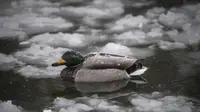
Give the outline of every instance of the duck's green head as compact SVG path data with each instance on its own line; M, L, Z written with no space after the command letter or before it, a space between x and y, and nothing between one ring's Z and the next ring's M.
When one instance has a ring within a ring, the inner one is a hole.
M62 56L61 59L56 62L52 64L52 66L56 66L65 65L68 67L70 67L75 66L80 64L84 61L84 57L79 53L75 51L69 51L65 52Z

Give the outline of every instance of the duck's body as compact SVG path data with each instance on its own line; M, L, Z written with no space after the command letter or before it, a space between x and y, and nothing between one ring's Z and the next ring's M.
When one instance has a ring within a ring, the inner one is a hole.
M138 69L139 69L143 68L141 64L137 62L137 59L123 56L111 54L101 53L92 53L90 54L89 54L84 57L83 58L79 64L76 64L72 66L68 66L64 69L62 71L60 75L60 76L64 81L77 82L82 82L86 83L95 82L107 82L116 81L120 80L129 79L133 76L129 75L131 74ZM73 57L72 59L70 56L70 60L73 60L74 56Z

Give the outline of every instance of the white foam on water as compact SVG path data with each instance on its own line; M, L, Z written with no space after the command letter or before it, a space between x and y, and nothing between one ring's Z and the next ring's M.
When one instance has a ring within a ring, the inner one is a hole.
M160 41L159 43L158 41L158 45L160 49L167 50L181 49L184 49L188 47L184 44L179 42L172 42L164 41Z
M133 105L136 111L142 111L159 112L170 112L174 111L179 112L192 112L193 107L194 107L192 102L188 98L181 96L166 96L160 95L162 94L158 92L154 92L151 94L139 94L135 95L131 98L131 102Z
M18 71L21 75L28 77L39 78L58 77L60 73L60 71L65 67L51 67L51 64L55 62L59 59L60 59L63 54L70 49L64 48L54 48L46 45L42 45L32 44L30 48L25 49L21 51L19 51L13 54L15 58L22 62L26 64L26 66L22 66Z
M8 101L2 102L0 100L0 112L21 112L24 110L19 106L15 106L17 105L12 104L12 101Z
M128 30L135 28L142 28L142 26L150 22L148 19L141 15L137 16L132 16L131 14L127 14L129 15L126 15L122 18L121 18L115 22L116 23L110 25L109 30L111 32L120 32Z

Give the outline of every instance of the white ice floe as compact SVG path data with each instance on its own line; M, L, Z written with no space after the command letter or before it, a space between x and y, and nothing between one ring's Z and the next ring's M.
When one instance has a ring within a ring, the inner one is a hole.
M154 92L149 94L145 94L141 93L142 94L134 93L135 92L128 94L127 97L130 98L130 103L133 105L124 105L119 101L112 100L108 100L103 97L100 97L96 95L91 96L87 97L79 97L72 99L68 99L60 97L56 98L53 103L53 107L49 107L56 112L80 112L85 111L83 112L97 111L116 112L192 112L195 108L197 109L198 107L195 107L192 99L182 96L175 96L165 95L162 93L158 92ZM47 110L50 111L52 110Z
M158 28L153 28L147 33L144 32L140 30L137 30L125 32L114 37L116 38L113 38L117 40L115 41L118 43L120 43L124 45L130 46L145 45L150 44L154 44L163 38L163 32L161 28L157 27Z
M134 31L131 31L125 32L121 34L116 36L115 39L116 37L116 42L120 43L124 45L130 46L137 45L145 44L149 43L145 40L147 38L146 34L142 31L138 30Z
M23 109L19 106L15 106L17 105L12 104L12 101L1 102L0 100L0 112L22 112Z
M191 44L189 45L198 44L200 41L200 26L196 25L198 26L193 26L186 31L185 31L181 33L177 36L175 38L171 38L174 39L176 41L181 42L185 44Z
M163 41L159 41L158 44L159 48L164 50L168 50L179 49L185 49L187 46L185 44L178 42L173 42Z
M51 67L51 64L58 60L62 56L64 52L68 51L70 49L64 48L54 48L46 45L42 45L32 44L31 47L21 51L14 53L14 57L19 60L26 64L26 66L22 66L18 71L20 73L24 76L28 77L43 78L51 77L55 77L59 76L60 71L65 67Z
M60 17L47 17L31 16L33 17L28 17L24 19L22 20L24 21L20 21L21 28L27 33L30 34L34 34L48 32L53 32L65 30L74 26L73 25L71 22L67 21Z
M148 23L149 21L149 20L145 18L146 17L140 15L138 16L133 16L130 14L129 14L124 17L118 20L113 24L111 26L109 29L111 32L120 32L128 30L135 28L142 28L143 26L144 25Z
M44 44L56 47L60 47L81 48L86 46L87 45L107 40L108 37L107 36L102 34L101 31L102 30L96 30L90 29L90 31L89 32L85 34L75 33L72 34L68 33L56 33L54 34L46 33L34 36L34 37L27 41L27 42L32 43Z
M23 40L23 39L26 35L27 34L35 34L47 32L56 32L66 30L72 27L73 27L73 23L70 22L62 18L55 15L50 15L53 13L59 10L58 9L59 4L57 3L52 3L46 0L22 0L20 1L13 1L11 4L11 8L7 10L8 15L2 16L0 18L0 23L1 35L0 37L4 37L5 38L10 37L21 38L18 40ZM11 39L13 38L8 38Z
M141 94L140 96L139 94L134 96L135 97L131 98L131 102L134 106L135 110L140 112L141 111L159 112L188 112L192 112L193 107L193 103L187 98L182 96L164 96L160 95L161 93L156 92L156 94L155 95L153 91L152 96L151 94L147 95Z
M13 30L8 28L0 28L0 39L4 39L9 40L16 39L20 41L25 40L27 36L25 32L17 30Z
M183 25L189 22L190 22L190 20L188 16L182 13L177 13L169 11L168 10L167 14L161 14L159 17L159 21L163 24L169 27L176 28L181 28L182 30Z
M115 54L127 56L133 56L137 58L143 58L148 57L154 55L154 49L152 48L134 48L136 47L132 48L126 47L126 46L114 43L109 43L105 45L100 51L101 52Z
M157 38L158 39L162 37L163 36L163 32L162 28L158 27L157 28L153 28L150 30L151 31L147 33L147 36L152 38L149 39Z
M179 33L177 30L173 30L169 31L167 31L164 33L172 39L177 37Z
M5 71L10 70L16 67L18 67L24 64L13 57L13 56L0 53L0 70L1 70Z
M114 18L122 14L124 10L123 8L123 4L118 0L113 0L109 1L103 0L94 0L92 3L86 6L76 7L65 7L61 8L60 13L60 14L68 16L83 17L89 17L97 19L107 19Z
M120 55L129 56L133 54L131 51L131 49L125 46L118 44L113 43L109 43L105 45L101 50L101 52L107 53Z
M85 36L83 34L73 33L75 34L64 33L60 33L62 32L54 34L46 33L39 35L37 35L32 38L29 40L28 41L32 43L46 44L49 45L57 47L72 47L77 48L77 47L81 48L79 47L84 47L86 44L85 40Z
M106 100L98 98L86 97L80 97L73 100L69 100L64 98L56 98L54 101L54 105L53 109L54 108L60 112L80 112L85 111L83 112L96 111L94 110L99 111L116 112L126 112L127 109L124 109L124 108L111 103Z

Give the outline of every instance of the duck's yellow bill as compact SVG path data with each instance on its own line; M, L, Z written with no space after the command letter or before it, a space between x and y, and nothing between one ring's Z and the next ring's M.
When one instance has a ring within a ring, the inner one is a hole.
M54 66L65 65L66 63L66 61L61 58L62 59L60 59L56 62L51 65Z

